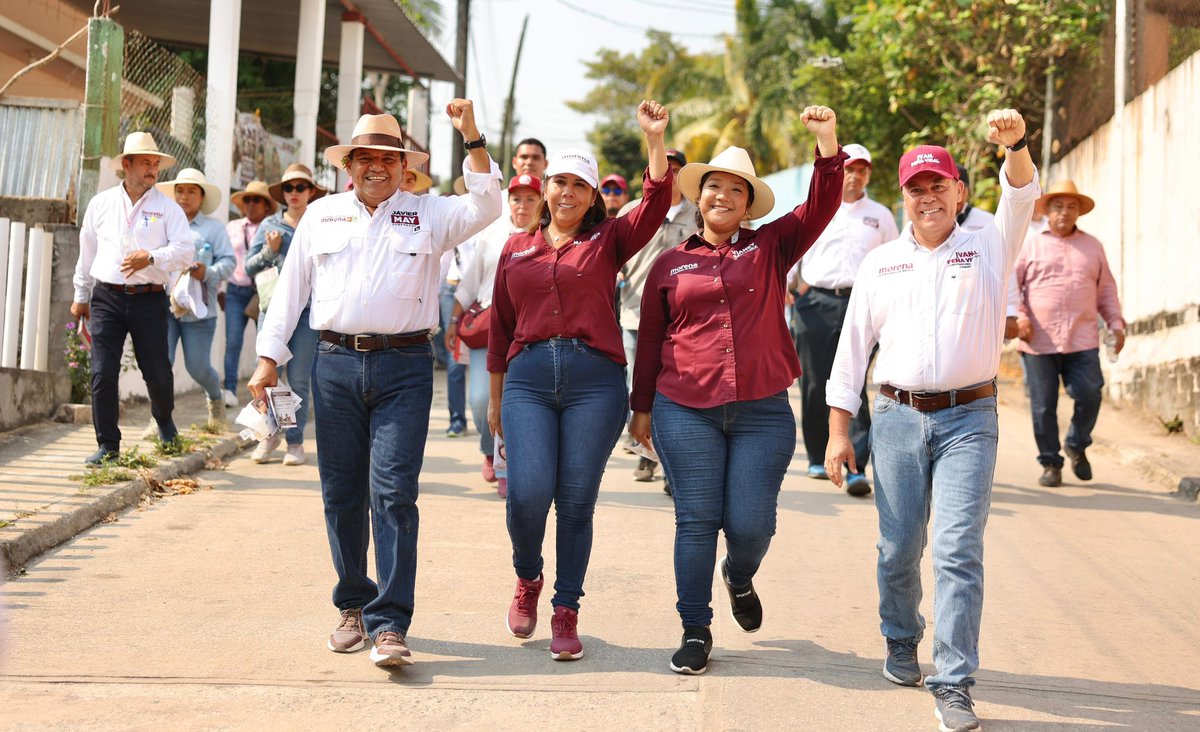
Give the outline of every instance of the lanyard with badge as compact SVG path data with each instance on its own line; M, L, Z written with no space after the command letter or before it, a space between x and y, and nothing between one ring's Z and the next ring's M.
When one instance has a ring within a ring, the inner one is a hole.
M126 216L126 225L122 235L121 248L122 257L128 256L141 248L134 235L134 222L147 197L148 191L140 197L137 203L134 204ZM149 220L145 214L143 217L148 225ZM122 201L128 201L127 197Z

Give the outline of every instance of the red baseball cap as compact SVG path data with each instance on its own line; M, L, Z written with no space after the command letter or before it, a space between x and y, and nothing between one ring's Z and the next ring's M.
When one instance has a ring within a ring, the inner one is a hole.
M542 191L542 186L541 181L538 177L525 174L514 177L510 180L507 189L509 193L519 188L529 188L540 195Z
M958 180L959 176L957 168L951 154L944 148L939 146L923 145L914 148L905 153L899 161L899 183L902 188L914 175L925 172L932 172L949 179Z
M618 184L623 191L628 191L629 187L626 179L622 176L618 174L610 174L602 179L600 182L600 187L603 188L607 183L614 182Z

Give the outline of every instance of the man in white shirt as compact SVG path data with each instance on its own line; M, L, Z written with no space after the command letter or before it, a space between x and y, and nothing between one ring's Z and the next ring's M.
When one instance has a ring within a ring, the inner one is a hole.
M99 450L84 462L94 467L119 455L120 444L118 384L126 335L131 336L161 440L172 441L178 433L172 418L174 399L174 382L167 347L168 283L171 272L187 269L193 260L194 250L188 219L175 201L154 188L161 170L176 165L173 157L159 151L151 134L137 131L126 138L123 153L114 158L111 165L123 178L122 184L99 193L89 202L80 230L80 251L73 279L75 294L71 310L72 316L89 318L92 337L92 390L93 420Z
M934 572L935 674L923 680L934 696L942 729L969 730L980 728L969 692L978 663L978 639L983 605L983 537L989 509L998 437L995 385L1004 327L1006 286L1040 192L1025 136L1025 122L1017 110L995 110L988 115L988 141L1008 148L1000 180L1002 194L993 226L966 233L954 220L965 191L948 151L936 146L918 146L900 158L899 177L908 223L901 237L869 252L859 271L827 390L831 412L826 467L834 483L841 484L843 462L856 470L855 452L848 435L849 420L860 404L860 393L872 347L880 345L873 373L880 392L873 405L872 450L880 537L877 576L880 593L881 630L888 643L883 675L897 684L918 686L923 678L915 653L926 626L918 608L921 600L920 566L930 514L935 517L931 540Z
M338 577L332 598L342 617L327 643L331 651L352 653L372 638L371 660L381 668L413 662L405 640L413 615L419 517L416 503L433 391L432 333L439 321L440 255L484 228L500 214L499 170L487 153L469 100L453 99L446 111L469 153L462 168L468 194L453 197L417 196L400 189L405 168L422 164L429 156L404 148L401 126L392 115L363 115L349 142L326 149L325 159L348 170L355 189L313 201L297 228L257 342L259 365L248 386L257 398L278 381L277 368L291 357L286 344L311 295L310 326L320 332L312 379L319 470L332 558ZM378 581L367 576L368 530L373 534Z
M958 163L956 168L964 185L965 192L956 220L961 229L965 231L976 231L991 226L995 215L970 203L971 189L969 174L965 167ZM1009 275L1006 302L1005 341L1015 338L1017 334L1017 321L1019 300L1015 271Z
M829 411L825 396L825 384L829 377L858 268L868 252L883 243L897 239L898 232L892 212L885 206L869 198L866 192L872 173L871 155L861 144L847 144L843 149L849 156L845 163L842 202L835 217L793 270L801 281L797 289L792 324L801 365L800 389L802 394L801 426L809 464L807 474L809 478L826 479L827 474L823 464L828 439ZM865 403L857 411L849 427L859 470L848 475L845 484L849 495L864 496L872 490L864 474L869 455L870 413ZM859 396L865 401L865 388Z

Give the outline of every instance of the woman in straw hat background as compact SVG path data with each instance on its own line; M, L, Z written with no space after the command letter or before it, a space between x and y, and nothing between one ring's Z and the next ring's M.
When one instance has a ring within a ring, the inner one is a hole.
M219 308L217 301L220 286L230 275L237 263L224 224L208 216L222 204L221 189L207 181L205 175L197 169L184 168L175 179L155 185L161 192L173 197L188 218L195 250L194 261L187 270L187 275L200 282L205 308L203 316L191 311L176 315L174 311L168 317L168 355L173 365L178 343L182 340L186 371L203 389L207 398L208 422L210 428L219 429L225 427L225 405L221 389L221 378L212 364L212 346L216 331ZM158 424L152 419L144 435L150 439L158 434Z
M543 584L542 544L550 505L556 505L557 574L553 604L551 655L557 660L579 659L584 652L575 627L591 546L593 513L604 468L627 416L623 344L613 307L616 277L620 267L650 241L670 207L672 176L666 157L664 135L670 115L655 101L642 101L636 113L647 144L649 160L642 203L623 217L609 219L597 187L599 177L595 159L587 152L568 149L557 154L547 168L544 198L528 230L509 239L500 258L495 281L488 358L491 386L488 426L505 439L508 462L507 514L517 586L506 622L512 635L529 638L536 625L538 600Z
M284 205L284 210L263 220L257 231L246 259L246 271L252 278L267 269L281 270L296 229L304 215L310 202L326 194L326 190L315 183L310 168L297 163L288 166L280 180L269 187L268 192L273 200ZM285 377L290 388L302 401L296 415L297 424L285 432L287 447L282 463L288 466L305 464L306 459L303 444L310 404L310 374L317 342L317 332L309 326L309 306L306 306L288 343L293 358L284 367ZM266 463L282 440L277 432L258 444L250 457L257 463ZM260 292L260 311L258 324L260 329L270 300L265 303Z
M833 218L841 202L844 154L836 142L836 115L827 107L809 106L800 118L817 138L818 152L807 201L790 213L754 231L743 226L773 209L774 193L755 173L751 160L742 148L729 147L706 165L689 164L679 172L682 194L697 203L702 230L656 260L644 287L633 384L631 434L647 448L654 444L674 492L676 531L674 556L678 609L684 629L681 647L671 659L671 669L682 674L704 673L711 648L711 592L719 531L725 532L726 556L720 567L734 619L745 632L755 632L762 623L762 607L752 582L775 532L778 491L795 450L796 424L786 391L801 371L784 318L786 275Z
M254 280L245 270L245 260L258 228L263 220L277 211L277 204L271 197L267 183L253 179L244 190L234 193L229 199L243 213L242 217L229 222L226 226L236 261L236 265L226 285L225 295L221 302L225 315L224 399L227 407L237 407L238 370L246 326L250 318L245 312L254 295Z

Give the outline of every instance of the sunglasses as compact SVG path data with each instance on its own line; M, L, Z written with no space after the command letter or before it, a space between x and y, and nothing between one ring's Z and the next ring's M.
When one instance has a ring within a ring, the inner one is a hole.
M281 186L283 193L289 193L296 192L303 193L314 187L304 182L296 184L285 183Z
M267 204L267 199L257 196L247 196L243 197L242 201L244 205L262 204Z
M619 195L625 192L623 188L610 186L606 186L601 189L602 194L607 195Z

